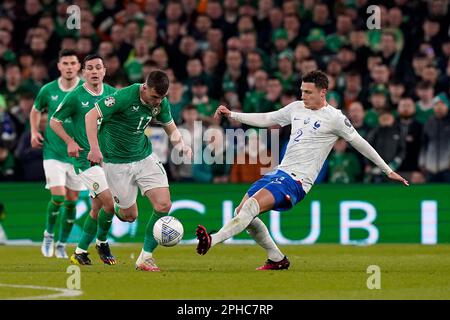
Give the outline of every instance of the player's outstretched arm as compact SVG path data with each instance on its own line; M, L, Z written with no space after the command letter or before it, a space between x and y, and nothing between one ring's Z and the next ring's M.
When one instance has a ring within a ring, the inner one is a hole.
M98 108L93 108L85 115L85 119L86 133L88 140L90 148L87 158L91 163L97 164L101 164L103 160L103 156L100 150L98 139L98 126L97 128L98 119L101 117L97 109Z
M362 154L376 165L387 175L389 179L403 183L405 186L409 186L409 182L390 168L376 151L369 143L358 134L350 143L356 150Z
M229 117L242 123L257 127L268 127L273 126L279 123L275 121L275 117L279 111L277 111L266 113L243 113L233 112L229 110L226 106L220 105L216 110L214 117L216 119L220 119L221 116Z

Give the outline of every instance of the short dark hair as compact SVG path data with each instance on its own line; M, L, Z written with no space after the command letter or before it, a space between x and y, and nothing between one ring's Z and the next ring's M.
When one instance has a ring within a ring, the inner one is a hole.
M314 83L317 88L320 89L328 89L329 82L328 79L327 75L323 72L319 70L315 70L310 72L304 76L303 76L302 80L303 82Z
M75 50L71 49L63 49L61 50L60 51L58 57L59 57L59 61L62 57L72 56L76 56L78 60L77 52Z
M88 61L96 59L100 59L101 60L103 65L105 65L104 60L99 54L91 54L87 55L84 59L82 63L82 69L86 68L85 67L85 65Z
M154 88L157 94L162 96L166 94L168 90L169 86L169 79L167 75L164 71L160 70L156 70L151 72L150 72L146 80L146 85L150 88Z
M429 89L433 88L433 84L429 81L427 80L423 80L419 82L418 82L416 86L416 90L417 89L421 90L420 89L424 90L425 89Z

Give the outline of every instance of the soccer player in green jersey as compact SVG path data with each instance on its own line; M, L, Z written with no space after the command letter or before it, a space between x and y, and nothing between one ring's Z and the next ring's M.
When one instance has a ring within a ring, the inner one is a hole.
M65 248L66 242L72 229L76 214L76 202L80 190L86 189L76 175L70 157L68 156L65 143L53 131L49 125L51 116L66 95L83 82L78 76L80 65L75 51L64 49L59 54L59 60L57 66L61 74L59 78L43 86L37 96L30 114L31 136L31 145L35 148L43 148L44 159L43 164L46 177L46 188L50 189L51 199L47 206L46 226L41 251L44 257L51 257L55 254L57 258L68 258ZM64 208L60 223L60 230L58 242L54 246L54 232L57 218L62 207ZM41 115L46 112L48 113L48 120L44 135L39 132L39 126ZM69 121L63 124L68 133L72 133L72 125Z
M108 186L103 168L99 165L95 165L88 160L89 146L86 134L85 121L85 116L94 106L98 100L115 92L115 88L103 83L106 70L102 58L98 55L89 55L83 60L82 72L86 82L67 95L51 118L50 126L67 145L68 155L75 158L74 163L75 171L80 179L89 190L92 198L92 209L86 219L81 237L75 252L69 259L75 264L88 265L93 264L88 256L88 247L97 235L96 248L101 260L106 264L112 265L116 263L115 259L112 255L107 241L107 237L114 215L114 202ZM69 118L73 123L74 127L73 138L65 131L62 122Z
M147 197L153 206L153 213L146 227L143 248L139 257L136 262L136 270L159 271L152 254L157 245L156 241L153 236L153 226L159 218L168 214L171 207L170 195L167 176L163 165L152 152L152 146L144 131L153 117L160 122L177 150L182 151L183 155L190 158L192 154L190 147L184 144L183 140L172 118L170 111L170 104L166 96L169 85L169 79L163 71L153 71L148 76L145 83L134 84L119 90L111 96L99 100L96 105L86 116L86 130L89 141L90 149L88 160L94 163L102 163L105 171L107 180L117 206L116 213L120 220L131 222L135 220L138 214L136 199L139 187L142 195ZM102 123L99 132L96 123L101 117Z

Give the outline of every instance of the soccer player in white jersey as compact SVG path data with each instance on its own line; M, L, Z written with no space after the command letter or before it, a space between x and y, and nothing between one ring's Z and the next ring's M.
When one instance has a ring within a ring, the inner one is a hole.
M277 111L266 113L253 113L249 114L232 112L226 107L222 105L216 110L215 117L225 116L249 125L259 127L269 127L277 124L283 126L292 125L291 135L284 158L274 172L268 173L252 185L235 211L235 216L216 233L208 234L205 226L199 225L196 232L198 241L197 252L201 255L206 254L211 247L230 238L246 229L255 241L267 251L268 259L264 265L256 270L276 270L287 269L290 264L289 260L280 250L272 239L266 226L257 216L261 213L272 210L284 211L289 209L302 200L311 188L324 162L337 139L341 137L347 141L358 151L377 165L391 180L398 181L408 186L408 181L393 171L378 154L369 143L360 136L346 117L337 109L328 104L325 97L328 89L328 80L326 74L320 71L313 71L303 77L301 88L303 101L295 101Z

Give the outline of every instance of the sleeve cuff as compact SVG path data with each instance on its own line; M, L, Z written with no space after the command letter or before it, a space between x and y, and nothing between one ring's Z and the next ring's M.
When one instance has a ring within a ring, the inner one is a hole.
M98 104L99 103L95 103L95 107L97 111L101 118L103 118L103 115L101 110Z

